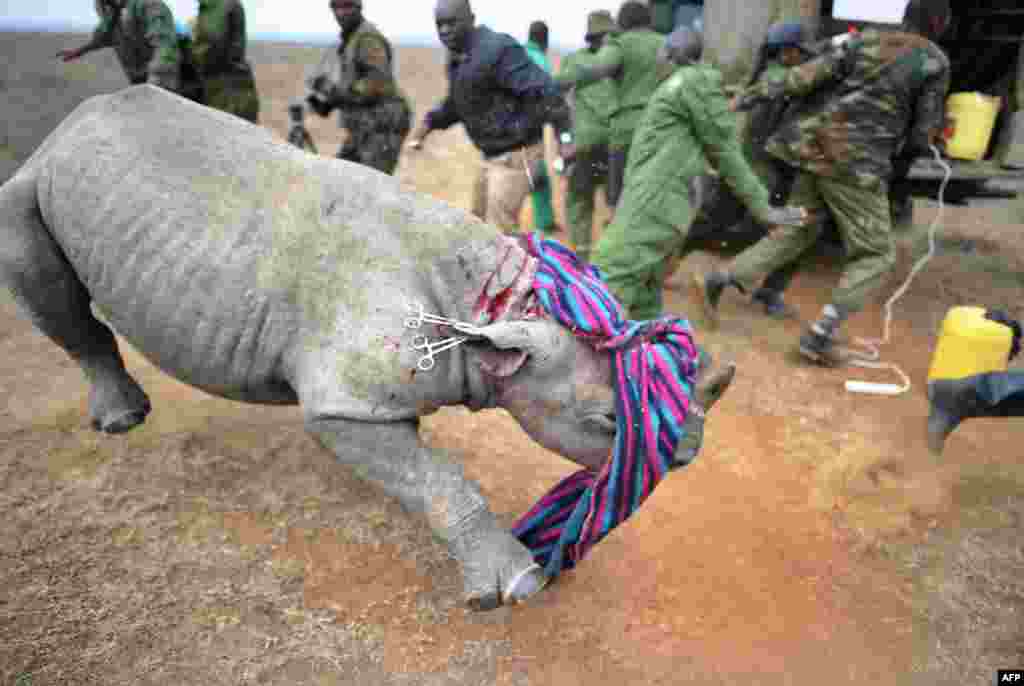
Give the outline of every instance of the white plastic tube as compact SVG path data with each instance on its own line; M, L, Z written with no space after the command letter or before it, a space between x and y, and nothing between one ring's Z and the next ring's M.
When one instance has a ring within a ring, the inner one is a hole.
M906 391L905 387L897 384L879 383L855 380L847 380L845 383L845 389L849 392L856 393L880 395L900 395Z

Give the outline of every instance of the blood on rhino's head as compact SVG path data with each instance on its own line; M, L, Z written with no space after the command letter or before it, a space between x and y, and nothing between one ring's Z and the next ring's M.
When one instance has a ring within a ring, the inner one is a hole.
M610 354L594 348L551 319L532 319L497 323L481 328L482 340L471 346L479 365L492 380L498 405L510 412L529 435L541 445L595 471L600 469L613 450L617 426Z

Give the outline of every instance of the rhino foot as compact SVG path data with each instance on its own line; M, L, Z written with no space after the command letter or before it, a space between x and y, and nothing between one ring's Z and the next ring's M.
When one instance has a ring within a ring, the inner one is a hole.
M89 404L92 427L97 430L112 434L124 433L144 422L151 409L150 400L141 387L129 376L125 375L119 382L95 383L90 391Z
M486 611L495 609L503 605L514 605L522 603L542 590L549 581L542 568L534 562L529 550L505 530L497 530L482 541L462 540L456 547L456 554L462 563L467 606L476 611Z

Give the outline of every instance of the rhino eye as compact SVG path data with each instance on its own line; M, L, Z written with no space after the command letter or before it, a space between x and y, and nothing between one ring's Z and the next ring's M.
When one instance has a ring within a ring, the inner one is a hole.
M617 422L615 412L600 412L583 416L582 423L587 430L597 432L614 435L617 429Z

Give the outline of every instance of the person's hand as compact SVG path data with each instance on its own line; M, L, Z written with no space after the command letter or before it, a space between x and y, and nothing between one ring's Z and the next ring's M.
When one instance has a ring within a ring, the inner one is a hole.
M760 218L761 222L769 227L776 226L803 226L808 222L809 214L805 207L784 206L782 207L769 207Z
M416 151L421 150L425 139L430 133L431 129L427 127L425 123L420 123L413 131L410 135L408 143L406 144L407 148Z
M577 150L575 143L559 143L559 156L567 168L572 165L576 158Z
M56 52L56 57L64 62L69 62L78 59L83 54L77 49L67 49L59 51L57 54Z
M312 93L307 96L306 101L312 111L322 117L329 116L331 108L329 104L323 100L321 96L317 93Z

